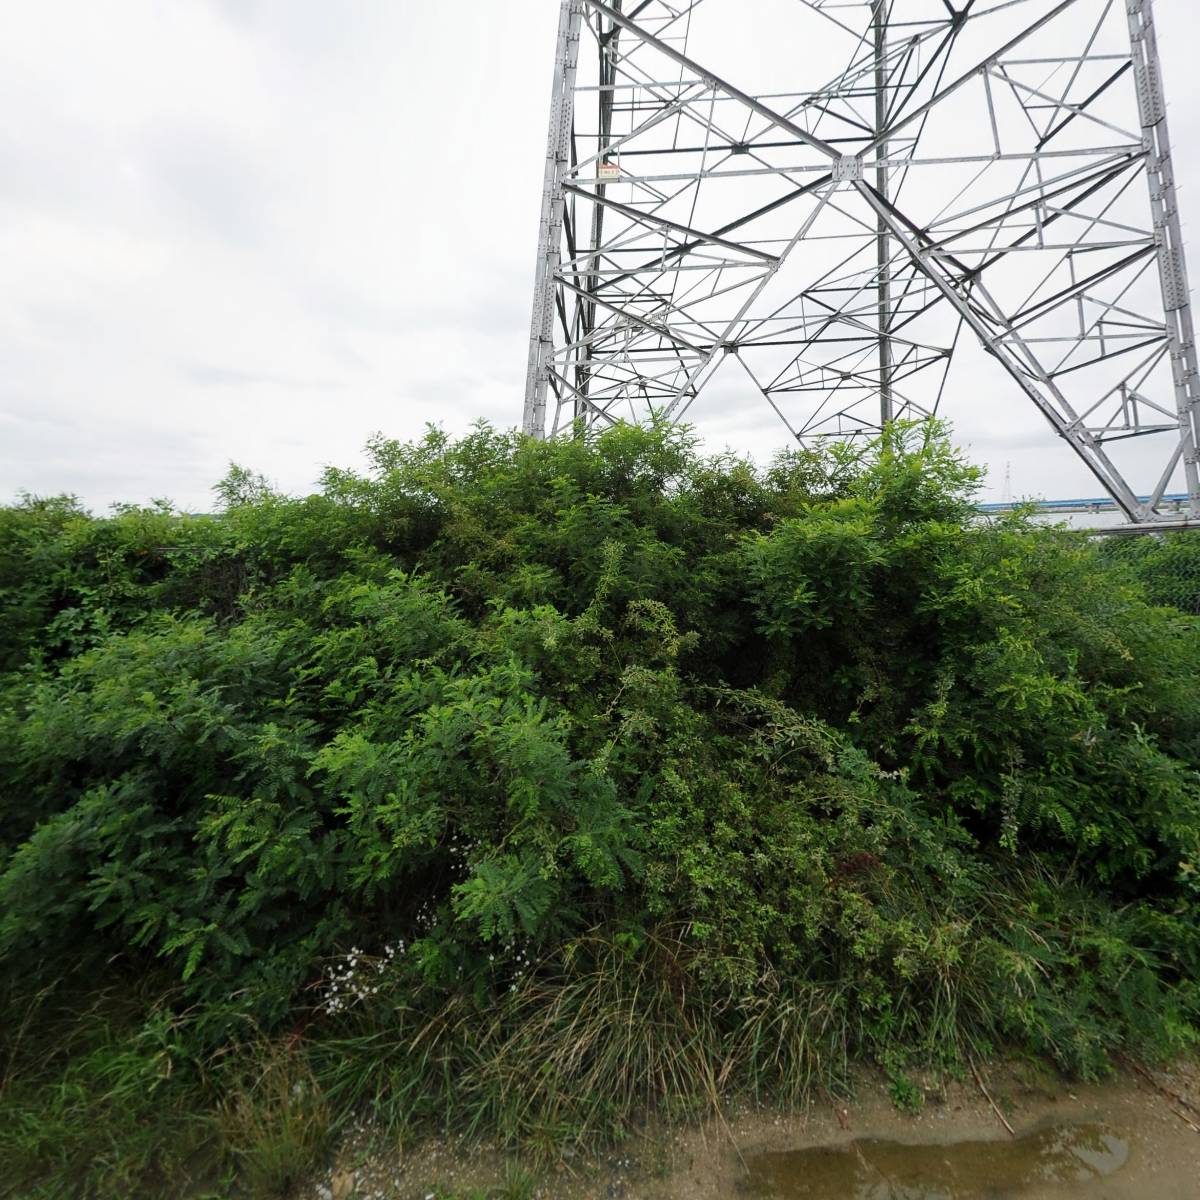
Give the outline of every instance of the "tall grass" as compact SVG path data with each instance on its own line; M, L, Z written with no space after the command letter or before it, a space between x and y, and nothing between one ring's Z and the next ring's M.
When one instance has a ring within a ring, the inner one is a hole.
M550 1157L570 1146L590 1146L623 1138L636 1120L651 1114L685 1118L720 1110L723 1100L746 1091L779 1102L799 1102L818 1083L831 1086L843 1072L846 1051L832 1003L817 987L787 995L778 980L763 977L756 995L721 997L696 973L688 945L668 931L650 933L635 954L617 938L595 933L573 942L565 954L502 991L487 1009L463 995L430 1010L417 1003L372 1006L346 1034L312 1042L313 1068L334 1108L367 1112L380 1129L398 1132L419 1125L492 1138Z
M11 1013L0 1093L0 1195L31 1199L228 1196L280 1200L317 1172L352 1128L392 1147L427 1134L459 1135L516 1150L530 1162L548 1164L565 1153L619 1143L650 1118L670 1124L724 1113L735 1102L797 1108L820 1096L848 1094L852 1063L874 1058L902 1085L910 1062L953 1070L1005 1043L1029 1044L1067 1070L1094 1071L1098 1052L1121 1044L1147 1056L1187 1047L1163 1030L1183 1029L1188 996L1163 996L1150 952L1132 947L1131 916L1115 917L1064 880L1033 873L981 894L975 914L962 915L956 950L897 988L875 1012L838 976L797 985L765 967L733 986L696 955L685 929L658 928L635 940L612 930L593 930L486 994L415 988L383 974L381 990L333 1018L315 1010L292 1034L248 1037L198 1061L187 1052L184 1024L164 998L147 1009L146 998L106 993L72 1016L70 993L43 998L43 1012ZM1069 981L1071 971L1093 973L1108 1005L1123 1008L1123 1027L1088 1006ZM918 915L923 898L913 891L908 905ZM1058 908L1037 915L1050 893Z
M0 1088L0 1195L32 1200L151 1195L202 1195L221 1175L213 1112L202 1074L178 1040L179 1020L171 1013L169 993L152 1000L131 983L125 988L110 988L97 993L81 992L78 986L43 989L36 997L18 1002L12 996L0 1010L8 1020L1 1039L3 1069Z

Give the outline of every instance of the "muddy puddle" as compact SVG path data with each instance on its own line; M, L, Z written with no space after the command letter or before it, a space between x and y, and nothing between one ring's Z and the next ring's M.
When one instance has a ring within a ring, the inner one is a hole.
M862 1138L840 1145L760 1154L747 1159L748 1173L739 1190L743 1195L772 1200L975 1200L1005 1197L1014 1200L1047 1196L1094 1196L1096 1183L1119 1175L1130 1158L1130 1142L1105 1124L1048 1124L1007 1142L966 1140L947 1144L912 1144L876 1138Z

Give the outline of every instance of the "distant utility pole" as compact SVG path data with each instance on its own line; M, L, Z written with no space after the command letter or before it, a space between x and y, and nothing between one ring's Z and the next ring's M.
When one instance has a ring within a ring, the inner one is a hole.
M971 343L984 351L956 381L960 402L991 410L1033 406L1131 521L1152 523L1179 513L1163 499L1183 483L1190 519L1200 521L1200 375L1151 0L796 0L786 7L761 0L560 0L523 425L536 438L628 420L683 420L700 399L719 404L727 423L750 401L766 402L796 440L871 435L892 419L937 413L951 365ZM755 52L738 56L749 28ZM782 62L784 85L767 77Z

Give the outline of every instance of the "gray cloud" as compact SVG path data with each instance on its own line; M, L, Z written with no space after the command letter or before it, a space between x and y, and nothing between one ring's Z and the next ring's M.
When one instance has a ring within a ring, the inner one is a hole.
M194 125L170 124L153 129L139 160L154 192L153 203L158 212L171 216L180 228L191 234L208 234L228 241L235 250L252 251L262 246L269 228L273 197L260 160L250 148L223 134Z
M267 372L235 370L212 364L183 364L180 369L184 376L202 387L229 388L255 387L264 385L302 392L326 392L338 390L342 385L334 381L290 376Z
M519 420L557 6L549 0L474 0L454 7L434 0L126 0L120 5L46 0L7 7L0 51L0 255L6 280L0 302L0 499L19 490L80 492L94 506L167 494L189 508L202 508L231 458L298 490L310 486L323 463L353 464L372 430L412 437L430 420L459 432L481 415L504 427ZM994 479L1012 457L1015 490L1087 490L1089 485L1029 407L978 383L968 362L956 376L946 408L973 453L993 463ZM691 414L710 443L768 456L787 436L761 398L731 380ZM1189 62L1191 38L1162 37L1176 142L1186 148L1200 133L1200 82ZM1164 5L1159 26L1187 33L1189 13ZM1177 165L1183 184L1200 182L1200 173L1184 154ZM1184 188L1185 217L1200 211L1200 187ZM756 54L756 38L741 30L738 53Z

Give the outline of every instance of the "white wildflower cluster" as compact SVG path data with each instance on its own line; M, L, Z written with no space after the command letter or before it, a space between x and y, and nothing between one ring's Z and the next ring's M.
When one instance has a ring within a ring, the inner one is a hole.
M504 944L505 955L503 960L505 964L511 966L511 972L509 990L515 993L521 981L532 969L534 965L534 961L528 942L518 942L511 940ZM493 962L494 956L489 954L489 963Z
M381 979L399 956L405 953L408 945L402 938L384 946L381 954L372 956L353 946L349 952L330 966L323 981L319 1006L328 1016L343 1013L379 993Z
M463 834L457 831L452 834L447 847L453 867L464 875L469 874L469 866L472 855L477 850L479 845L478 841L470 840Z
M433 900L427 897L423 900L414 917L414 922L417 929L427 931L433 927L436 915Z

